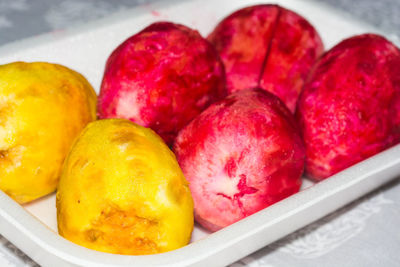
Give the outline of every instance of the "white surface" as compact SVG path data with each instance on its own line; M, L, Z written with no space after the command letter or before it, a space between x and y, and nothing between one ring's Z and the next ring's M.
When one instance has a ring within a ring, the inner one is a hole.
M203 239L184 248L165 254L149 256L128 256L114 255L92 251L73 244L55 234L56 226L54 195L25 206L32 216L2 193L0 195L0 232L39 263L46 266L77 264L81 265L116 266L136 266L170 264L188 265L195 264L202 267L206 264L217 265L228 264L254 251L323 216L375 188L396 176L400 169L400 147L398 146L369 160L291 197L240 222L204 238L207 234L197 227L193 236L194 240ZM98 90L102 76L104 64L108 56L117 45L128 37L154 21L167 20L181 23L198 29L203 35L207 35L221 18L241 7L260 2L250 0L244 1L234 0L208 1L192 1L161 4L151 9L144 6L130 11L123 12L101 21L76 30L58 32L21 42L8 45L0 49L0 64L18 60L29 61L46 61L63 64L80 72L87 77L94 87ZM319 30L327 49L344 38L356 34L373 30L364 24L354 21L332 12L313 2L291 0L273 1L296 11L306 17Z

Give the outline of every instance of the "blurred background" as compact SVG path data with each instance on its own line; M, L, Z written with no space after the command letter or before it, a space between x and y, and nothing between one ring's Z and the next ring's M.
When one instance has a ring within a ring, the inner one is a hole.
M167 0L70 0L0 0L0 45L24 38L48 32L76 26L108 15L140 4L145 4L157 1L169 1ZM307 0L310 1L319 1L350 14L353 16L368 22L384 30L389 33L400 35L400 0Z

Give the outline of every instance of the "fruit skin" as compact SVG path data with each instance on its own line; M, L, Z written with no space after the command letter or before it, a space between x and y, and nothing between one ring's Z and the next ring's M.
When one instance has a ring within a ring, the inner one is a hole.
M346 39L327 52L316 65L299 99L296 116L301 126L306 148L306 171L308 175L316 180L322 180L399 142L400 130L400 51L391 43L382 37L374 34L365 34Z
M139 255L164 252L184 246L189 242L193 226L193 201L186 181L174 155L164 143L161 138L151 130L122 119L109 119L92 122L88 125L77 140L65 162L57 193L57 217L59 234L73 242L92 249L110 253Z
M172 144L177 132L208 106L226 95L225 80L225 74L222 62L212 45L197 32L182 25L165 22L158 22L150 25L142 31L126 40L112 53L107 62L98 102L98 114L100 118L123 118L128 119L143 126L153 128L168 144Z
M31 201L55 191L64 159L76 137L84 127L88 123L96 118L96 95L92 87L83 76L72 70L60 65L42 62L27 63L23 62L16 62L0 66L0 188L7 194L19 203L25 203Z
M186 178L188 179L195 205L195 217L197 221L209 230L216 231L260 210L288 196L299 191L305 156L303 144L294 117L281 101L273 95L260 89L252 89L235 92L223 100L212 105L181 130L174 145L176 156Z
M233 13L220 22L208 38L214 44L224 63L226 71L228 93L249 88L259 87L278 96L294 114L297 100L311 67L324 50L322 41L317 32L309 22L294 12L276 5L263 4L244 8Z

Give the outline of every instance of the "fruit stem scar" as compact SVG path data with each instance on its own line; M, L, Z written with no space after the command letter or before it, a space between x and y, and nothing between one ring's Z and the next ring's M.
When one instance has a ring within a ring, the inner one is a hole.
M279 24L282 11L282 8L278 7L278 13L275 19L272 30L271 34L266 51L265 57L264 57L259 75L257 82L257 86L260 87L261 80L263 77L264 70L266 69L266 66L268 62L268 59L272 49L272 44Z
M239 182L237 186L239 193L236 193L234 196L234 198L242 197L247 194L253 194L257 192L258 190L257 188L251 187L246 184L246 175L241 173Z
M233 198L237 203L241 211L244 216L247 216L246 210L243 207L243 203L242 205L241 199L244 195L257 193L258 189L253 187L248 186L246 182L246 178L247 178L245 174L241 174L240 176L239 174L240 179L238 184L237 187L239 191L239 193L236 193Z
M236 202L240 210L244 216L247 216L247 214L243 207L243 205L240 199L245 195L249 194L253 194L259 191L258 190L258 189L247 185L246 180L247 178L245 174L241 174L240 176L239 174L240 179L236 187L240 191L232 196L234 197L225 194L221 192L220 192L215 195L221 196L232 201L232 203Z

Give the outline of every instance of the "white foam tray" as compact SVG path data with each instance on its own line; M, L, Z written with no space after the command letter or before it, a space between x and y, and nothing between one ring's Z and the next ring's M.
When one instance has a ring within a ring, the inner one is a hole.
M177 250L162 254L146 256L128 256L103 253L84 248L74 244L57 235L55 201L54 194L22 207L0 191L0 233L17 246L42 266L217 266L227 265L320 218L391 180L400 174L400 146L396 146L315 185L305 180L302 191L243 220L211 235L196 225L191 244ZM178 1L174 0L156 4L143 6L122 12L102 20L71 30L59 31L7 45L0 48L0 64L18 60L27 61L46 61L63 64L84 74L98 92L106 59L114 48L128 37L153 22L161 20L168 20L184 24L197 29L205 36L210 32L220 19L239 8L262 2L251 0L206 0ZM352 35L367 32L379 32L369 26L328 8L320 3L312 1L290 0L276 1L272 2L294 10L304 16L318 29L327 49L343 39ZM395 37L385 35L391 39Z

